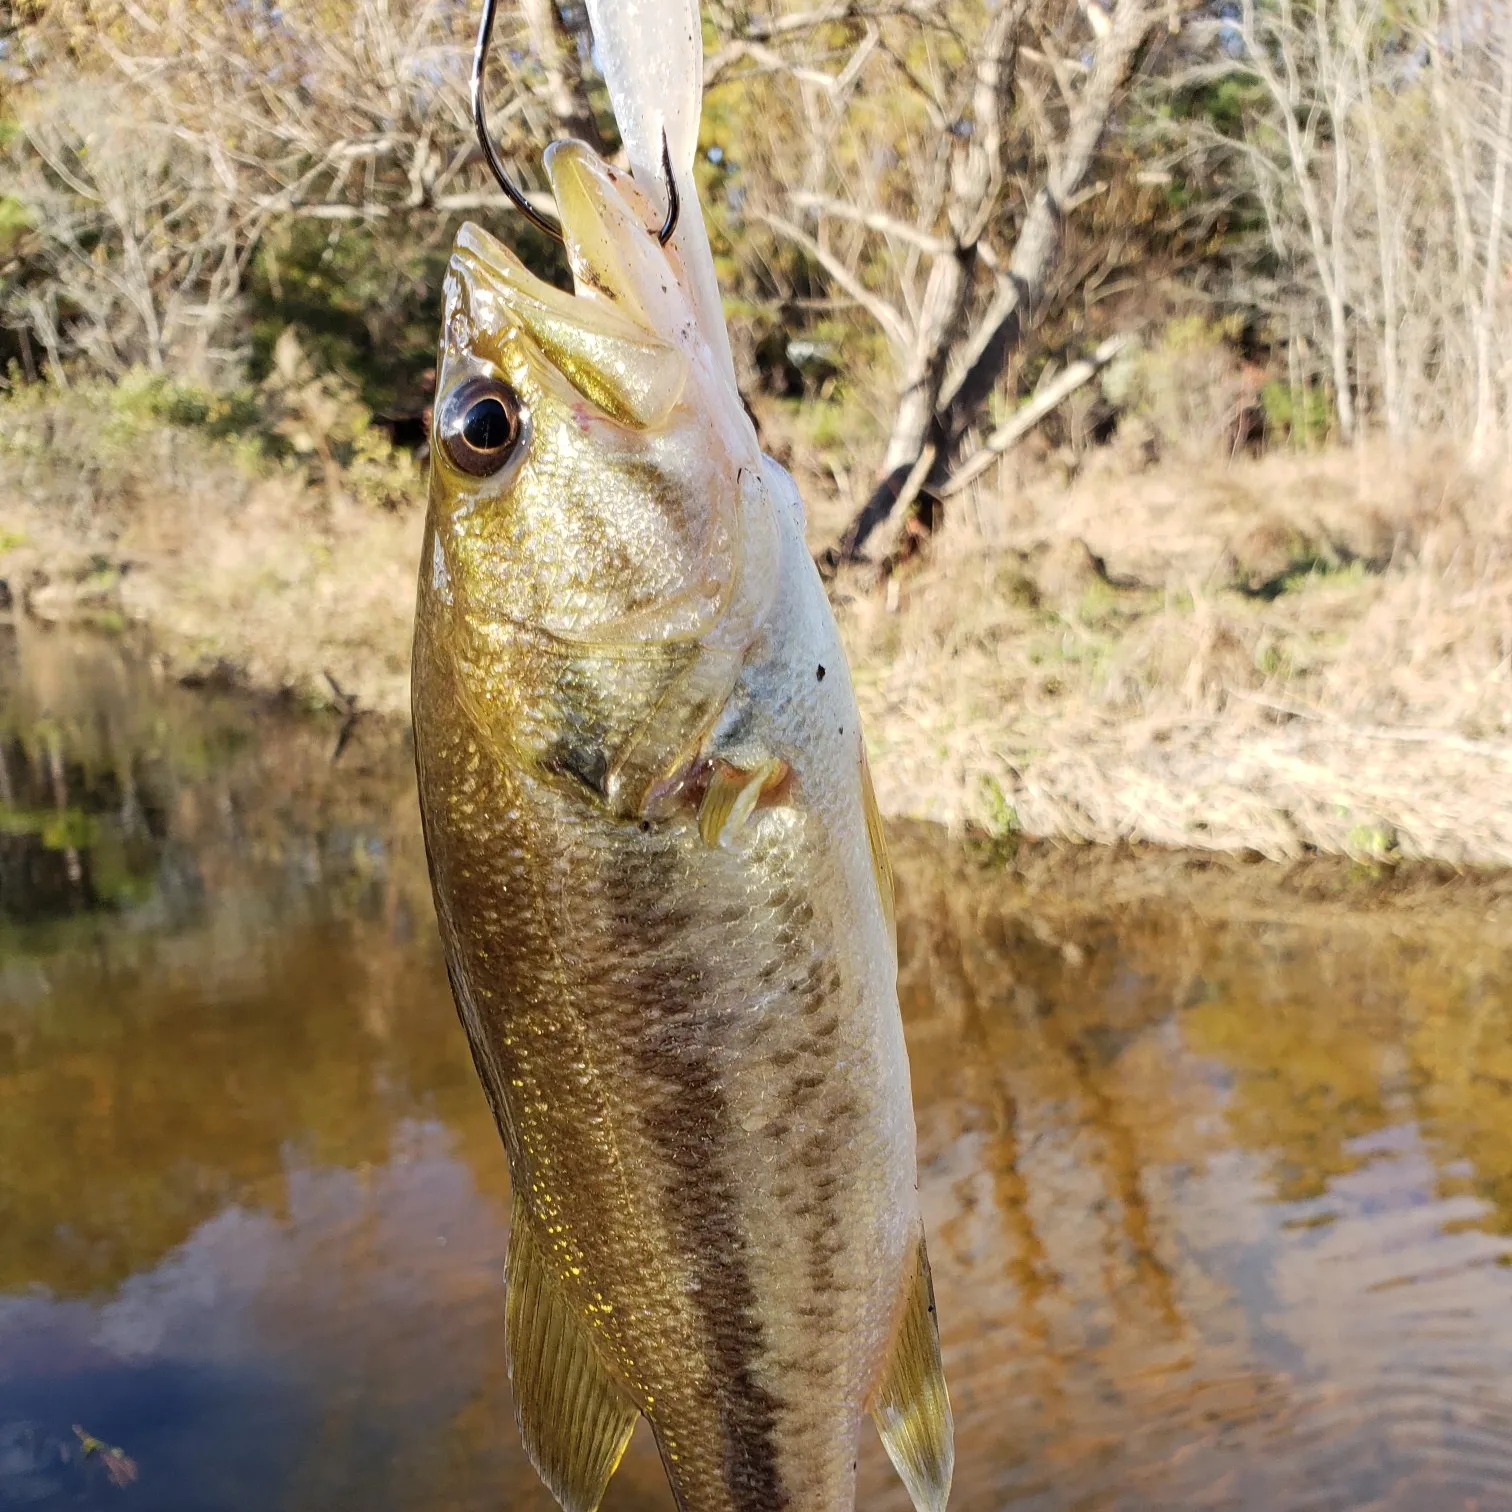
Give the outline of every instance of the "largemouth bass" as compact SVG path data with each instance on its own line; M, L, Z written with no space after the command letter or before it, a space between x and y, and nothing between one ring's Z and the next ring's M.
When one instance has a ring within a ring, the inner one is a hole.
M761 453L679 245L647 233L658 218L643 192L579 143L559 143L546 155L577 293L544 284L482 229L462 228L447 277L413 670L416 753L428 857L453 994L507 1151L514 1195L507 1274L508 1358L522 1440L548 1486L569 1512L595 1509L640 1415L649 1420L680 1507L690 1512L851 1512L861 1416L869 1411L920 1512L943 1509L952 1472L951 1426L916 1186L914 1121L896 987L891 878L846 659L803 535L802 508L791 478Z

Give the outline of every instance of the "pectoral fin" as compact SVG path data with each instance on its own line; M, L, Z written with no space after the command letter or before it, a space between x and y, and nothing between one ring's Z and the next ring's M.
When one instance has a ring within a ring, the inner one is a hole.
M790 770L786 762L778 758L770 758L749 771L721 762L716 763L698 811L698 823L702 838L710 847L726 844L737 834L753 812L763 795L778 788L788 776Z
M612 811L625 815L641 814L653 789L688 760L717 718L739 673L739 655L701 647L691 663L672 681L633 739L619 752L609 770L608 795Z
M953 1475L953 1421L941 1363L934 1299L927 1254L921 1237L908 1298L871 1411L885 1448L907 1489L917 1512L944 1512Z
M566 1512L595 1512L631 1437L639 1413L604 1370L582 1318L569 1304L547 1268L524 1215L517 1208L511 1230L507 1269L507 1336L509 1364L518 1424L527 1453L541 1477Z

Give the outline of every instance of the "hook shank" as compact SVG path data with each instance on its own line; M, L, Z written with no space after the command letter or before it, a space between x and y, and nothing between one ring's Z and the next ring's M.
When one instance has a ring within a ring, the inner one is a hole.
M564 240L561 228L538 212L523 192L513 182L505 170L495 150L487 124L484 94L484 77L498 0L485 0L474 52L471 79L471 95L472 115L479 143L488 167L508 199L538 230L560 242Z
M668 138L664 127L663 134L662 165L667 187L668 203L666 218L662 226L657 233L657 239L662 246L666 246L676 229L680 215L680 195L674 175Z
M471 76L471 95L472 117L480 147L490 171L508 199L525 218L541 232L559 242L565 242L561 226L541 214L508 175L495 149L487 123L484 95L485 72L497 7L497 0L483 0L483 8L474 51ZM680 218L680 195L674 175L667 135L663 130L662 166L667 185L668 205L665 221L655 234L659 243L665 247L674 234Z

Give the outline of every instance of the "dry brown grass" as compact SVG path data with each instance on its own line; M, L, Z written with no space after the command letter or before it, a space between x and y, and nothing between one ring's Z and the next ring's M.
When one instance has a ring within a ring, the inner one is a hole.
M1225 466L1166 463L1150 469L1113 450L1092 457L1068 488L1041 469L1006 474L954 512L926 557L882 585L858 573L835 591L873 753L878 792L889 813L1077 841L1128 840L1289 858L1313 849L1380 862L1411 856L1481 864L1512 864L1512 477L1472 475L1449 454L1277 457ZM82 464L65 414L45 458L6 468L0 493L0 573L33 615L141 627L167 668L184 677L216 676L311 702L331 702L327 673L366 710L407 714L409 637L422 516L419 500L392 510L236 458L226 445L163 429ZM825 531L840 508L815 469L803 470L815 531Z
M318 483L298 460L273 461L246 442L233 443L131 411L92 406L77 395L0 412L0 572L21 608L40 619L92 622L106 629L143 628L163 664L186 680L215 678L317 704L334 700L327 674L369 711L407 713L409 642L423 517L421 480L394 460L396 488L373 498L350 472Z
M853 581L842 594L842 620L851 642L883 805L894 813L1090 841L1134 840L1290 857L1312 848L1366 858L1432 857L1480 865L1512 862L1512 506L1507 475L1472 477L1444 454L1401 458L1352 454L1084 477L1066 491L1041 482L976 502L947 527L926 565L907 571L892 591Z
M422 517L418 509L401 514L327 505L325 498L286 480L271 479L239 492L235 499L178 498L172 511L148 513L99 529L65 533L35 510L9 505L0 510L5 533L20 540L0 556L0 574L20 589L25 607L39 619L93 622L105 629L140 626L166 667L185 680L219 680L321 706L334 700L328 677L367 710L403 715L408 707L409 640Z

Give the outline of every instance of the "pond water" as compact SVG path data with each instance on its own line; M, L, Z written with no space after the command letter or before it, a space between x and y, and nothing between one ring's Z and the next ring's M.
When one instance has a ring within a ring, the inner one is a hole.
M549 1510L514 1433L502 1355L506 1167L448 997L434 932L404 740L389 728L280 715L228 696L160 684L144 664L31 631L0 645L0 1506L262 1512L317 1508ZM923 1194L958 1435L955 1512L1176 1512L1180 1510L1486 1512L1512 1505L1512 956L1507 925L1468 908L1370 911L1172 867L1169 884L1092 886L1052 864L996 866L921 829L898 833L903 1002L914 1070ZM641 1431L605 1502L606 1512L671 1507L655 1450ZM906 1499L867 1430L860 1506L904 1512ZM74 1424L130 1457L84 1456Z

